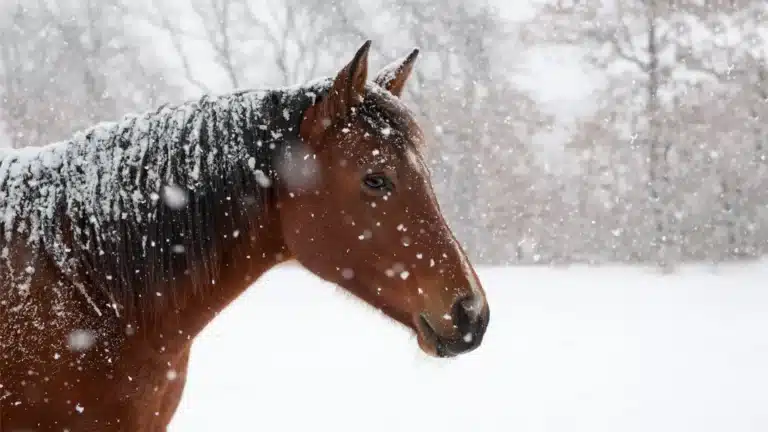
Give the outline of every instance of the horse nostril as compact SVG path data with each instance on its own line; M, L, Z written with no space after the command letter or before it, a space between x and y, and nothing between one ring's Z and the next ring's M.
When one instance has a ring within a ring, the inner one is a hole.
M464 298L459 302L471 321L476 321L480 315L483 307L483 301L481 297L471 295Z
M484 326L481 319L481 314L483 306L482 298L470 295L457 300L452 307L452 314L454 324L461 334L465 342L469 343L474 342L477 337L481 336Z

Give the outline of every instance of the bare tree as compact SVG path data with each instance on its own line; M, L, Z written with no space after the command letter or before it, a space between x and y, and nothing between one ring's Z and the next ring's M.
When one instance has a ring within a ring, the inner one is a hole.
M726 133L731 145L719 149L715 175L719 180L720 217L715 223L723 228L727 241L724 247L730 255L755 255L765 244L753 222L758 215L750 209L749 201L760 202L768 199L768 195L765 191L768 184L764 179L768 173L768 148L768 128L763 120L768 114L768 48L768 41L763 24L768 17L768 3L752 0L741 0L704 5L694 2L680 3L678 12L684 12L689 18L679 29L681 47L678 56L699 82L706 83L706 94L700 96L707 99L704 112L709 113L709 125L719 125L717 132ZM744 142L751 142L751 146L745 147Z
M151 99L160 93L171 94L173 90L162 81L162 71L147 67L140 59L141 40L131 33L110 3L89 0L84 2L65 1L61 2L39 1L33 4L16 0L0 5L0 12L7 25L0 25L0 72L2 103L0 108L14 147L41 145L65 138L74 131L99 121L115 119L125 112L144 108L152 104Z
M500 48L509 48L510 32L490 3L484 1L472 3L458 1L414 0L382 1L378 11L380 19L388 19L398 31L393 37L402 45L409 44L421 47L420 64L408 92L425 124L430 128L437 144L428 152L435 177L436 190L448 219L455 228L458 237L470 255L485 262L500 263L520 259L524 252L516 248L510 253L509 245L517 243L535 215L523 209L531 202L529 179L537 170L529 142L551 119L544 115L533 99L513 83L499 56ZM506 58L512 50L503 51Z
M358 11L354 2L340 3L330 8L321 0L288 0L284 1L270 0L257 6L247 0L186 0L179 6L172 8L166 1L150 0L148 4L139 3L122 5L123 13L150 24L168 38L187 82L200 92L210 92L215 85L211 81L208 67L213 64L222 74L224 78L220 88L229 90L257 83L261 85L287 85L299 83L314 77L330 67L331 60L350 49L362 39L356 23ZM178 16L193 17L198 26L190 28L180 26ZM190 46L206 47L207 55L189 56Z
M673 186L669 177L669 155L674 142L665 131L670 126L664 116L666 110L664 104L670 93L673 73L678 69L678 63L669 55L677 49L675 29L676 21L670 2L652 0L648 1L571 2L559 1L545 4L527 36L544 43L567 44L584 48L587 60L610 76L619 76L619 80L610 80L605 95L613 100L611 115L615 124L621 131L628 149L634 152L645 154L647 204L654 227L653 243L659 263L665 267L677 260L673 245L680 239L674 228L673 208L671 193Z

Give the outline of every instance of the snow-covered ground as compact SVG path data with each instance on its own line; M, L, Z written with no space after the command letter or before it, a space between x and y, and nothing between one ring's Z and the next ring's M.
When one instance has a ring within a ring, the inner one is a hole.
M679 274L663 275L649 269L616 267L526 268L480 269L491 307L491 323L482 348L452 361L425 360L408 332L295 265L285 265L267 274L206 330L196 343L186 391L171 431L374 431L632 432L739 432L768 430L768 262L714 269L704 266L685 268Z

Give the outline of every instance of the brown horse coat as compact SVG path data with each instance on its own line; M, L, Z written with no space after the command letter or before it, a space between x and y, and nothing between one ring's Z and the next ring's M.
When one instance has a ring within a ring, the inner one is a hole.
M413 117L398 99L417 53L382 71L373 83L366 81L368 42L336 77L284 89L243 91L159 109L112 123L102 123L61 143L28 150L0 150L0 431L164 431L181 397L191 342L204 326L269 268L286 259L296 259L317 275L338 284L417 332L423 350L438 356L454 356L478 347L488 322L488 307L476 276L440 214L418 148L423 139ZM398 236L378 234L386 229Z

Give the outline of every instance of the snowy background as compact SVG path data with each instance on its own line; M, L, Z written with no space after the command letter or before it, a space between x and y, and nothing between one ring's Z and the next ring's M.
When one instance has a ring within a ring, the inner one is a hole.
M1 0L0 5L0 147L38 146L69 138L74 131L128 113L238 88L284 86L335 73L366 39L372 39L371 72L418 45L422 52L405 96L433 141L428 156L442 209L476 265L488 291L493 318L482 349L450 362L426 361L407 332L293 265L272 270L207 329L196 343L189 383L172 431L333 429L339 431L441 430L516 431L768 431L768 296L764 255L768 249L768 4L763 0L710 1L682 0L537 0L533 1L383 0Z
M372 39L371 71L420 46L422 53L405 95L432 141L427 154L442 209L474 262L486 265L621 262L657 264L669 270L684 262L718 262L762 257L768 247L768 134L765 119L768 115L768 4L763 0L714 1L684 0L550 0L465 2L458 0L180 0L6 0L0 3L0 119L4 145L20 147L66 139L76 130L132 112L233 89L291 85L336 72L366 39Z
M194 345L188 385L170 431L221 431L248 430L299 431L316 430L389 432L393 431L574 432L761 432L768 429L768 299L766 262L734 267L690 267L668 276L650 269L613 266L552 269L537 267L480 269L493 314L482 348L452 361L425 360L409 333L293 264L273 269L207 329Z

